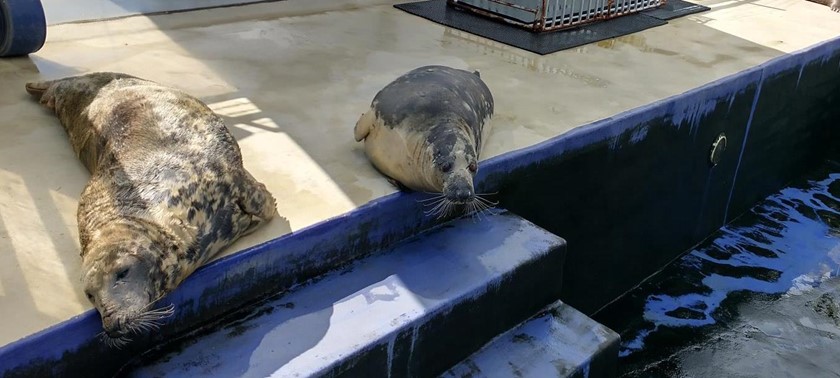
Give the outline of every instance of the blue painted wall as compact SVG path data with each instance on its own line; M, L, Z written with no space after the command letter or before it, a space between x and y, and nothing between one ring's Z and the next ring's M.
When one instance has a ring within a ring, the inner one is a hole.
M678 96L576 130L537 147L506 156L507 169L495 170L494 184L501 188L501 205L567 240L569 245L562 300L590 316L658 270L760 200L822 162L837 144L836 135L840 114L840 41L834 40L775 60ZM709 163L712 142L723 132L728 137L728 147L717 167Z

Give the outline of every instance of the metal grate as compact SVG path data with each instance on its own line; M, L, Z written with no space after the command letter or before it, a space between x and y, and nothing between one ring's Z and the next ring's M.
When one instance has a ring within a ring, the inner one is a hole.
M465 10L537 31L548 31L569 28L596 21L613 18L665 5L666 0L507 0L447 0L448 4Z

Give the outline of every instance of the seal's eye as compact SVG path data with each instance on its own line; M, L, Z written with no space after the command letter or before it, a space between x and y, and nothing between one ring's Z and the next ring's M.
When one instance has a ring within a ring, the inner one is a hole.
M94 299L93 295L89 292L85 292L87 299L92 302L94 301Z
M447 173L451 171L453 166L452 162L446 162L442 164L440 168L443 173Z
M475 162L471 162L468 167L469 171L475 173L477 170L477 166Z
M129 271L129 268L127 267L118 272L116 275L116 279L119 280L120 280L124 279L127 275Z

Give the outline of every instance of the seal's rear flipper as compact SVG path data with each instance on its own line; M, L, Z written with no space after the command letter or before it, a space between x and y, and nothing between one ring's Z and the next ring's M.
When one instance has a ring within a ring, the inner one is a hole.
M37 99L40 99L41 97L46 91L52 83L51 81L44 81L40 82L29 82L25 84L26 91Z
M475 70L473 73L480 78L480 72L479 70Z
M29 82L25 84L26 91L36 99L43 105L50 109L55 109L55 91L54 86L57 81L41 81L39 82Z

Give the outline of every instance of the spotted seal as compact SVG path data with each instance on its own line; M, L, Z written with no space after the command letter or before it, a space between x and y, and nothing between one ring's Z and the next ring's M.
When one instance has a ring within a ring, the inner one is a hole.
M466 210L479 211L489 206L490 202L474 192L473 180L478 168L478 157L489 130L489 123L494 111L494 100L488 87L481 79L478 71L473 72L432 64L414 69L395 79L376 94L368 110L361 115L354 128L354 137L357 142L364 140L365 153L374 166L393 183L402 189L438 193L430 202L430 212L443 216L458 205L466 205Z
M102 317L103 339L111 346L123 346L134 335L157 327L159 321L173 313L173 306L160 307L156 302L175 288L192 272L225 247L272 219L276 214L275 198L243 166L239 147L220 117L199 100L183 92L126 74L101 72L49 81L26 83L26 90L57 115L74 151L92 176L80 196L77 217L81 250L84 292Z

